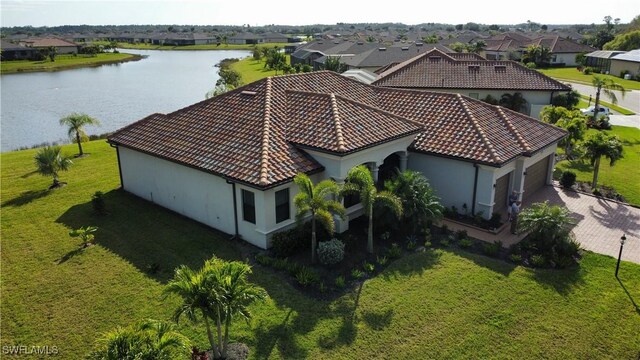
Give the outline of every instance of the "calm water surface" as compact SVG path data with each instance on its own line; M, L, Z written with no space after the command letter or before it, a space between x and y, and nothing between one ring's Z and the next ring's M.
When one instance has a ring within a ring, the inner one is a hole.
M224 58L241 58L249 55L248 51L177 51L121 50L130 53L148 55L147 59L120 64L55 72L0 75L1 103L0 111L1 129L0 151L6 151L47 142L68 142L67 130L59 124L59 119L73 112L86 113L102 121L101 127L86 127L87 134L100 134L113 131L153 113L168 113L205 99L205 93L213 88L218 77L215 65Z

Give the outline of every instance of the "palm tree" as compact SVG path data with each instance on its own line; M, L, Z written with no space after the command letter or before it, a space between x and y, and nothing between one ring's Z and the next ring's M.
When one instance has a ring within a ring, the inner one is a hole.
M342 193L346 195L353 194L358 194L362 203L364 212L368 217L368 236L367 251L373 254L373 208L376 203L391 209L394 214L399 217L402 216L403 211L402 202L399 197L388 191L378 191L372 177L370 170L364 165L360 165L353 168L348 172L345 185L343 188Z
M190 342L185 336L176 331L173 324L152 320L144 320L132 326L124 327L119 327L104 334L102 338L98 341L97 349L92 352L88 357L89 359L104 360L138 359L142 360L150 359L167 360L184 357L186 358L189 352Z
M249 283L247 277L251 272L251 268L246 264L236 261L230 262L214 257L205 262L201 270L195 271L186 266L182 265L175 270L174 278L169 282L165 290L165 294L173 293L182 297L183 303L175 310L173 318L177 321L184 315L195 324L200 318L204 320L209 341L215 358L226 358L231 320L234 315L240 315L248 320L251 315L247 308L251 303L265 298L264 291ZM214 337L210 320L216 323L217 341Z
M612 104L616 105L618 101L614 90L620 91L624 99L626 89L621 85L615 83L612 79L596 75L593 75L592 81L592 85L596 88L596 95L595 99L594 108L593 120L596 121L599 110L601 90L608 96Z
M93 118L85 114L73 113L59 120L60 125L64 125L68 127L68 133L70 137L74 137L78 145L79 151L79 156L83 156L83 151L81 143L85 137L86 139L86 134L83 129L84 126L89 125L100 125L100 123L97 119Z
M73 163L70 158L62 155L60 146L47 146L38 151L34 157L38 172L44 176L53 176L53 183L50 187L50 189L57 188L60 184L58 177L58 173L61 171L67 171Z
M396 195L402 200L403 208L403 218L408 225L412 228L412 233L416 232L417 226L422 226L426 223L441 218L444 209L434 191L431 187L426 177L419 172L411 170L407 170L399 173L395 179L385 182L385 189L390 192Z
M601 157L607 157L610 161L610 166L613 166L617 160L623 158L623 146L618 137L614 135L608 135L603 132L598 132L593 134L584 141L583 146L585 150L585 157L590 160L591 163L594 167L594 173L591 187L595 190L597 185L600 162Z
M521 93L517 92L513 94L506 93L502 95L499 101L500 105L509 109L519 112L523 112L526 107L527 102Z
M474 53L479 54L487 47L486 42L485 42L482 40L477 41L477 42L470 44L468 48L470 52Z
M294 198L294 203L296 207L296 220L300 224L307 215L311 215L312 233L311 231L312 253L312 262L316 263L316 249L317 245L316 230L316 221L318 221L330 234L334 232L335 227L333 215L336 215L343 219L345 218L345 209L341 202L329 197L340 195L340 188L333 180L324 180L315 185L307 175L302 172L295 176L294 181L299 187L299 191Z
M571 227L576 221L570 216L570 212L567 208L556 205L549 205L548 200L543 203L535 203L521 212L518 217L518 230L530 234L534 240L547 240L551 242L561 239L568 235Z
M342 73L348 70L348 68L347 64L341 62L339 56L327 56L325 60L324 66L323 66L325 70L328 70L333 71L338 73Z

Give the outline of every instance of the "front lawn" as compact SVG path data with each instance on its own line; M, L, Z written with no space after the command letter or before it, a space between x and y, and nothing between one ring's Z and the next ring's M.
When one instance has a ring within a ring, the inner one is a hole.
M278 75L282 75L284 73L280 70L276 75L276 71L267 69L263 66L265 65L264 61L256 61L251 57L247 57L231 64L231 68L241 74L243 84L248 84L261 79L272 76ZM287 64L290 63L290 55L287 55Z
M95 56L84 56L81 54L76 56L70 55L59 55L55 57L54 63L48 59L41 61L18 60L14 61L4 61L0 62L0 72L4 74L7 73L28 72L47 71L51 71L100 65L139 60L143 58L138 55L123 53L102 53Z
M601 162L598 180L598 185L604 185L611 186L621 194L628 203L640 206L640 129L632 127L613 126L612 130L606 132L618 136L623 143L624 147L624 158L616 162L612 168L605 157ZM572 161L562 160L556 166L556 175L559 179L559 172L569 170L577 173L577 181L591 181L593 177L593 167L586 161ZM589 129L586 136L598 130Z
M586 252L579 269L553 270L530 269L456 249L416 253L394 262L382 273L334 300L308 299L270 270L256 265L251 279L270 294L266 303L251 306L254 318L249 325L239 320L232 328L232 339L249 344L252 359L281 358L365 359L370 358L477 358L560 359L573 358L628 359L639 357L640 332L640 265L622 262L619 282L614 278L615 259ZM167 321L180 300L173 296L163 300L162 290L177 264L199 267L213 253L225 259L242 260L252 255L223 234L119 190L119 180L115 151L101 139L84 146L90 156L75 160L73 168L60 176L69 185L53 191L46 190L51 181L33 172L34 149L1 154L2 267L1 346L25 345L58 346L60 359L79 359L87 353L100 333L148 317ZM78 240L68 237L68 229L89 225L97 226L96 245L78 252ZM204 327L181 321L179 329L201 348L206 346ZM96 190L104 191L109 214L103 217L92 215L90 197ZM66 144L64 152L74 155L78 147Z
M555 79L583 83L590 85L592 84L592 79L594 74L587 75L577 70L577 67L567 67L563 68L559 68L537 69L537 70L546 75ZM640 82L633 80L626 80L617 76L602 74L595 74L603 77L612 79L615 82L623 86L627 90L640 90Z

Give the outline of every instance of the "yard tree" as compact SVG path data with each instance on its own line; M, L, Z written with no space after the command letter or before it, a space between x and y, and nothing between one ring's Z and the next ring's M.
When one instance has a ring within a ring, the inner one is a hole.
M195 271L183 264L175 270L174 277L167 285L165 289L165 294L175 294L180 296L183 301L175 311L173 316L177 323L183 315L196 324L201 318L205 323L208 339L215 358L226 358L229 339L229 331L234 315L250 320L251 314L247 306L258 300L263 300L266 296L263 290L250 283L247 278L251 271L251 266L238 261L225 261L215 257L206 261L200 270ZM215 326L216 333L214 337L213 326Z
M348 70L348 66L344 63L342 63L339 56L327 56L325 60L324 66L323 66L325 70L328 70L333 71L338 73L342 73Z
M368 234L367 251L373 254L373 210L375 204L379 204L392 210L396 216L401 217L403 213L403 205L401 199L394 194L388 191L378 191L369 169L364 165L358 165L350 170L347 175L345 184L342 190L343 195L348 195L355 194L359 195L363 208L364 213L368 218Z
M68 127L68 134L71 138L75 138L76 143L78 144L79 153L78 157L84 155L81 142L86 141L86 134L83 128L87 125L100 125L100 122L96 119L86 114L73 113L59 120L60 124Z
M306 216L310 214L312 229L311 235L312 251L312 262L316 263L316 250L317 246L316 227L318 221L331 235L334 231L335 227L333 216L334 214L344 219L345 215L345 209L341 202L337 201L333 197L340 195L340 187L333 180L324 180L315 185L305 173L300 173L294 177L294 183L299 186L299 191L294 198L294 203L296 207L296 220L300 225Z
M486 44L482 39L471 44L467 47L469 52L479 54L485 49L487 45Z
M67 171L72 164L72 159L61 154L61 146L48 146L39 150L34 157L38 173L44 176L53 176L53 184L49 187L52 189L60 186L60 183L58 179L58 175L60 171Z
M556 126L560 127L568 131L568 136L561 140L560 145L564 147L565 153L568 159L573 159L573 149L575 148L575 144L583 139L587 129L587 123L586 116L581 114L574 114L574 116L564 117L560 119L556 122Z
M403 206L403 221L412 229L412 233L416 232L418 226L423 226L429 222L436 220L442 217L444 209L426 177L419 172L411 170L406 170L399 173L397 177L391 180L385 181L385 189L390 192L396 195L401 199Z
M603 92L611 101L614 105L618 103L617 97L614 91L620 91L624 98L626 91L624 87L616 83L610 78L597 75L593 75L592 81L592 85L596 88L596 95L594 105L594 109L593 120L596 121L597 117L600 107L600 102L601 92Z
M148 319L127 327L119 327L104 334L96 343L96 347L87 357L88 359L101 360L143 359L169 360L179 358L187 358L190 353L190 341L183 335L178 332L173 324Z
M538 45L529 45L525 50L522 60L524 63L533 62L538 66L543 66L549 64L551 58L551 54L550 49L544 46Z
M617 136L613 135L608 135L605 133L600 131L588 137L583 143L583 145L585 152L584 156L590 161L594 168L594 173L591 187L595 190L597 185L598 175L601 157L609 158L610 166L613 166L617 160L623 158L623 145Z
M521 93L517 92L513 94L506 93L502 95L499 101L499 105L512 110L519 112L523 112L527 105L527 101Z

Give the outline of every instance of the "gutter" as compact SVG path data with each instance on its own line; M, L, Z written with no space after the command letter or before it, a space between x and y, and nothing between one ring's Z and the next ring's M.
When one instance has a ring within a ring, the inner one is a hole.
M123 188L124 190L124 185L122 173L120 156L119 151L119 147L110 142L108 142L110 146L111 147L116 149L117 159L118 164L119 176L122 190Z
M475 169L474 182L473 193L472 206L471 213L473 217L475 214L475 210L477 194L477 187L479 171L479 165L475 162L473 165Z

